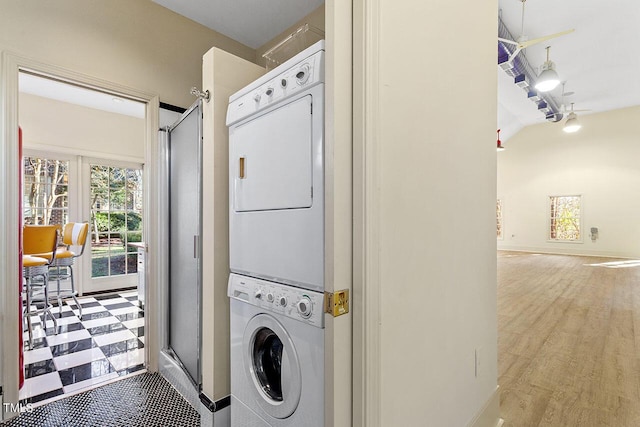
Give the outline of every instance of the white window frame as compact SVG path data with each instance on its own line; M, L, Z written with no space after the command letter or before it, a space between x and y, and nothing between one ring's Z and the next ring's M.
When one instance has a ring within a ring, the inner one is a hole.
M82 292L92 292L110 289L129 288L138 286L137 277L137 273L130 273L125 275L121 275L100 277L92 277L91 254L91 245L88 241L86 249L88 256L83 257L84 270L83 281L85 285ZM110 159L106 158L84 157L82 161L82 182L86 184L82 185L83 198L88 201L82 206L84 218L91 219L91 208L89 202L91 195L91 175L90 166L94 164L113 167L137 169L138 168L143 170L143 199L148 196L144 193L148 187L144 181L147 178L144 173L144 164L142 163ZM143 224L147 217L143 209Z
M549 194L546 199L546 204L545 213L547 220L546 234L546 238L548 243L570 244L583 244L584 242L584 196L581 194ZM576 197L580 198L580 212L579 216L580 222L580 238L575 240L571 240L551 239L550 234L551 228L550 199L553 197Z
M32 149L25 147L23 151L23 157L33 157L53 159L63 160L69 162L68 179L68 217L70 221L80 217L81 212L80 209L81 203L79 165L79 160L78 156L52 150L42 150Z

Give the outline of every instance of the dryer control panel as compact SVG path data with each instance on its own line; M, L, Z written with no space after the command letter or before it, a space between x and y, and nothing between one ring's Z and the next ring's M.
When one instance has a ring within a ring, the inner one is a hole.
M316 85L324 82L324 41L320 41L269 72L244 88L230 96L226 122L227 127L245 118L295 95Z
M324 328L324 315L323 311L324 301L324 294L312 291L254 278L231 273L228 284L228 297L265 309L265 311L274 312L320 328Z

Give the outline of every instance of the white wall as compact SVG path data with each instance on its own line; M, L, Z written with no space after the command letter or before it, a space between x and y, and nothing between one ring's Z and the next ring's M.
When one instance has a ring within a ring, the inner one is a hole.
M201 58L213 45L253 62L256 51L148 0L133 1L127 0L94 1L72 0L43 1L39 0L0 0L0 47L47 64L60 66L76 72L106 80L149 93L158 94L161 101L186 108L195 100L189 93L190 87L199 85L201 81Z
M228 230L229 218L229 180L228 129L226 125L226 114L229 96L264 74L264 68L213 47L203 58L203 80L202 89L210 91L211 101L203 103L203 189L202 257L204 261L202 267L202 313L203 334L202 341L202 391L213 402L230 394L230 374L229 299L227 295L227 286L229 274L229 234Z
M378 236L368 236L379 240L379 264L371 270L378 271L380 283L381 426L465 426L479 421L478 416L486 410L492 413L482 420L482 425L495 425L497 421L497 359L495 201L496 158L495 145L497 83L496 78L496 1L459 1L397 2L379 0L379 17L372 16L374 31L378 17L378 62L379 80L371 92L379 100L378 134L379 154L375 175L366 185L378 185L379 211L366 213L379 215ZM480 375L475 376L475 350L480 352Z
M23 131L23 140L25 149L44 149L79 155L140 162L144 162L145 120L137 118L76 105L32 95L21 92L20 97L19 123Z
M545 252L630 257L640 257L640 198L637 193L640 186L640 145L638 137L640 133L640 106L602 113L578 116L583 128L573 135L562 132L561 124L543 123L525 128L505 144L506 150L498 154L498 198L502 199L503 208L504 240L498 240L498 248ZM552 195L582 195L582 243L568 243L548 242L549 212L548 198ZM589 235L591 226L599 228L599 238L593 243Z

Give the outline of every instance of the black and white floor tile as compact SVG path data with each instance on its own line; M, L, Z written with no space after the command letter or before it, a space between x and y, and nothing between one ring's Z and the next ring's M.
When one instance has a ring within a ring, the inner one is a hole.
M24 359L25 369L25 384L20 390L20 398L23 403L38 403L62 395L93 387L107 381L144 369L144 312L139 308L136 291L122 293L78 298L82 309L82 321L78 317L78 308L72 298L65 302L60 313L59 307L54 307L52 311L58 322L58 334L55 334L52 321L48 319L44 329L41 318L36 316L32 317L34 342L32 351L25 345ZM25 331L25 344L28 338Z

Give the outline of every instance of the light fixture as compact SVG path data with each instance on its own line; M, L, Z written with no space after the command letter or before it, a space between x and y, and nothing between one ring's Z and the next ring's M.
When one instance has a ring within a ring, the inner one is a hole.
M505 149L502 145L501 141L499 137L500 131L500 129L498 129L497 132L498 137L497 140L497 150L498 152L502 151L506 150Z
M573 103L571 103L571 110L563 127L563 131L567 133L572 133L576 132L581 128L581 124L579 122L576 115L573 110Z
M555 65L549 58L549 54L550 46L546 46L547 54L547 59L542 66L542 71L537 80L535 87L538 91L543 92L547 92L557 87L560 82L559 77L555 70Z

